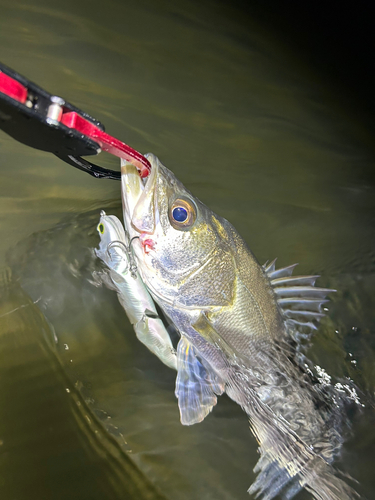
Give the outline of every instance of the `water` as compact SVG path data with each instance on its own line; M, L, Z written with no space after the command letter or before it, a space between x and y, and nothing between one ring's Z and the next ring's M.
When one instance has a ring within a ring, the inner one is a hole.
M219 3L107 2L105 8L95 2L64 2L35 0L32 5L0 0L0 60L55 94L60 95L105 123L107 131L143 152L153 151L197 197L234 224L261 262L278 256L280 266L300 261L300 273L322 274L319 284L338 289L329 309L308 356L333 377L349 377L357 383L364 410L352 414L353 428L338 466L361 482L358 489L371 499L375 486L372 472L375 446L373 403L375 378L373 289L375 280L373 143L369 132L355 109L355 102L338 98L338 89L254 18ZM254 478L252 469L257 459L256 447L243 412L224 396L205 422L187 429L180 425L174 390L174 374L153 357L136 339L114 293L97 286L91 275L98 266L90 249L99 243L95 229L101 207L109 213L120 214L119 182L95 180L50 155L26 148L0 133L0 222L1 226L0 257L3 273L0 309L0 495L6 499L62 498L113 499L249 499L246 490ZM117 169L117 161L105 156L100 164Z

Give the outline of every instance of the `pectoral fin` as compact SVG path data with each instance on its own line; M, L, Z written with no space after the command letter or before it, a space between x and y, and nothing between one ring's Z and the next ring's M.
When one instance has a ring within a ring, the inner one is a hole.
M205 313L201 312L196 322L192 325L195 330L207 341L225 354L229 361L232 360L236 360L242 358L237 351L230 346L218 333L210 322Z
M200 422L210 413L217 402L217 395L224 393L224 384L214 372L205 364L204 360L199 358L196 350L185 337L181 337L177 349L177 367L178 373L176 381L176 385L175 394L178 400L181 422L184 425L192 425Z

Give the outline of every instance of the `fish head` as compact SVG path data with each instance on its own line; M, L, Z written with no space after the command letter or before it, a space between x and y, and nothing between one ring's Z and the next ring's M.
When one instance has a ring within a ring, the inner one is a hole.
M145 283L155 295L186 305L199 301L199 294L206 294L205 287L215 288L217 277L209 276L210 261L214 260L218 263L223 240L220 234L220 222L215 214L187 190L181 182L152 154L146 155L151 165L151 174L143 180L134 166L123 160L121 169L124 218L136 257L139 270ZM212 280L209 284L201 281ZM220 272L220 264L216 274ZM195 286L192 294L191 286ZM206 273L202 272L205 267Z

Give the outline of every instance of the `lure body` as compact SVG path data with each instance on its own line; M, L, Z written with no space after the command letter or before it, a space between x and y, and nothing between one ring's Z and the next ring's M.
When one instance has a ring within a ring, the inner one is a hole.
M167 331L157 312L154 302L137 271L131 251L128 238L122 225L118 218L114 216L107 216L103 210L97 228L100 238L99 248L95 250L97 255L107 266L110 280L109 287L116 290L120 302L134 328L137 338L167 366L176 370L177 368L176 354Z

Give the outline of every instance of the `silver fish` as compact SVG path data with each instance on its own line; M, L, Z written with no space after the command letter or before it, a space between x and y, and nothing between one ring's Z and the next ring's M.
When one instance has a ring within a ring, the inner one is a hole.
M316 323L322 316L321 307L332 290L314 287L317 276L292 276L295 265L276 270L275 262L261 266L232 225L226 220L216 215L189 192L175 176L153 154L147 154L152 169L148 178L142 181L135 167L123 161L122 166L122 192L125 226L131 238L138 236L133 245L139 272L152 297L175 325L181 336L177 350L177 367L176 392L182 424L189 425L202 421L216 405L218 396L225 392L248 414L251 429L259 444L260 458L254 470L259 473L249 492L265 500L269 500L278 495L289 500L304 486L317 500L349 500L356 495L336 474L331 464L339 452L343 440L338 429L340 419L334 409L325 409L328 405L323 393L311 383L311 379L296 362L293 338L298 332L316 328Z
M139 275L131 251L130 242L120 221L116 216L107 216L103 210L97 228L100 238L99 247L96 251L96 255L109 267L109 275L111 282L106 284L117 291L118 297L135 331L137 338L166 365L171 368L177 369L176 353L164 324L158 315L154 302Z

